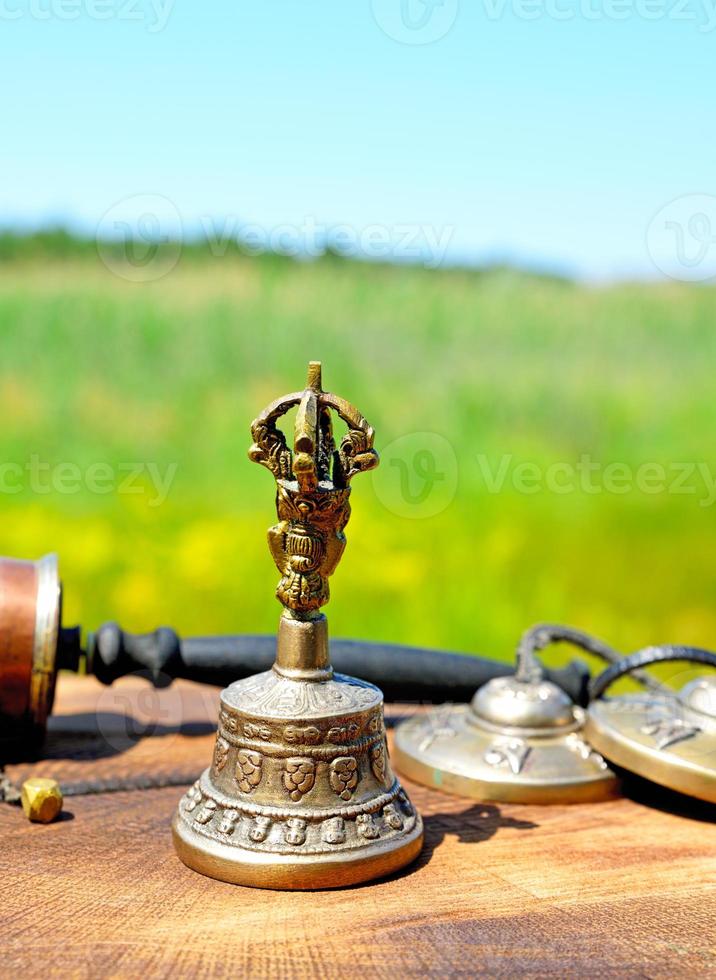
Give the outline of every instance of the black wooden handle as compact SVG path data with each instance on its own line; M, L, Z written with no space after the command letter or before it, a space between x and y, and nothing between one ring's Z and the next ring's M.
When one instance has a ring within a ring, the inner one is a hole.
M220 686L271 668L275 658L276 642L274 636L254 635L219 636L181 639L173 630L163 627L144 635L129 634L113 622L102 626L89 640L87 654L88 671L107 684L130 673L146 672L156 686L164 686L177 677ZM359 677L380 687L388 701L441 703L469 701L477 689L492 678L513 673L512 665L479 657L408 646L331 639L331 661L336 672ZM586 704L589 673L583 661L573 661L564 669L546 671L547 676L565 690L576 703Z

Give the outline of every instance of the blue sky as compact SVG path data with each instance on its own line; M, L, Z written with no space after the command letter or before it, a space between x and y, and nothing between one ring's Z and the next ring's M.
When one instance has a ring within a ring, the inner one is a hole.
M287 225L300 239L307 222L331 234L341 225L365 245L408 255L408 242L439 242L439 261L507 259L528 265L566 270L588 279L659 276L649 223L671 200L686 228L695 194L708 203L716 192L716 0L447 0L433 7L422 0L213 0L0 0L0 70L3 152L0 167L0 224L27 227L58 221L92 232L118 210L134 221L133 201L159 200L186 231L202 228L219 238L248 223L268 230Z

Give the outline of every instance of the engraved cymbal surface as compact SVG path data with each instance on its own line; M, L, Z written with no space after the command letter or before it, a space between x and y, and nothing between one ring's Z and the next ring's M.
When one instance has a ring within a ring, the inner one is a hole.
M695 690L691 685L687 697L664 695L626 695L594 701L590 706L586 726L586 734L592 744L617 765L668 788L711 802L716 802L716 716L692 708L688 695ZM713 680L697 682L701 693L705 684L712 685Z
M405 722L396 729L394 761L399 771L408 777L439 790L488 801L543 803L584 802L608 798L618 793L618 781L602 757L586 741L579 725L564 733L556 730L544 735L484 727L472 716L468 706L458 705Z

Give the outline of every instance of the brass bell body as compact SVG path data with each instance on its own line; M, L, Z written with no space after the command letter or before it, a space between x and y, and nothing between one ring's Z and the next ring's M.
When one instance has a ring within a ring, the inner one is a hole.
M584 712L555 684L545 679L537 660L518 660L517 675L493 679L477 691L470 705L447 705L412 718L398 726L395 738L395 766L401 773L432 788L485 801L536 803L564 803L593 801L609 798L618 791L618 780L602 757L584 740Z
M591 743L614 764L665 787L716 804L716 678L709 676L690 682L679 692L618 695L612 698L594 699L589 706L586 733Z
M328 676L320 667L310 676L297 677L286 663L285 649L315 646L327 651L327 621L323 618L308 624L282 618L279 631L279 655L274 669L231 685L222 693L218 736L212 765L182 799L174 823L175 845L183 861L196 870L225 881L254 886L287 889L325 888L353 884L393 872L414 858L422 845L422 823L392 772L386 750L382 693L374 686L342 675Z
M186 865L209 876L237 884L282 889L338 888L386 875L414 860L422 845L423 824L391 770L386 746L382 692L371 684L333 673L330 665L327 622L319 607L328 601L328 577L335 569L346 543L343 531L349 515L349 482L353 475L377 464L372 430L352 405L320 389L320 365L311 365L307 390L275 401L253 424L251 458L266 465L276 476L278 524L269 530L269 545L281 577L276 593L285 608L279 624L276 662L271 670L231 685L222 693L218 733L212 764L181 800L173 824L175 848ZM275 423L292 405L298 405L293 453ZM332 440L329 408L336 411L349 428L338 450Z

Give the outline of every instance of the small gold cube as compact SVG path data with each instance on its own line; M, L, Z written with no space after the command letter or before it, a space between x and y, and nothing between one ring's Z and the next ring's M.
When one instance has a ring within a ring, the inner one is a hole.
M49 823L53 821L61 811L63 803L63 797L58 783L53 779L41 777L33 777L23 783L21 791L21 805L26 816L31 822Z

